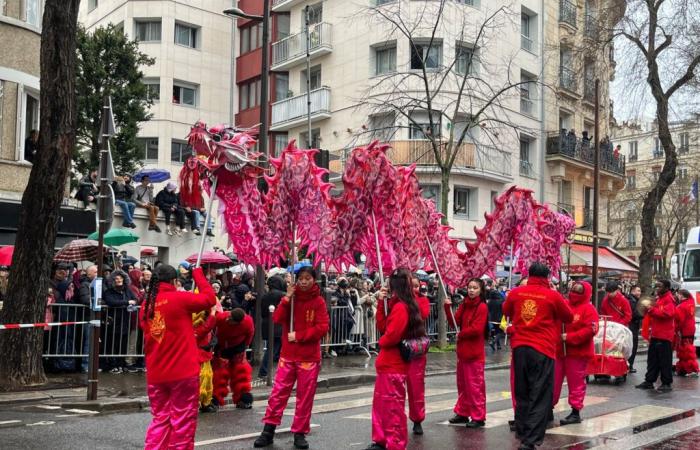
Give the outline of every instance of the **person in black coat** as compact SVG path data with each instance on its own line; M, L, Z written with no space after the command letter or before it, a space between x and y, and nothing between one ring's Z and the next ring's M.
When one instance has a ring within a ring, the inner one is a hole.
M168 182L165 188L158 193L155 198L155 204L159 209L163 211L168 234L171 235L175 234L179 235L183 232L185 232L185 216L184 209L180 207L178 194L175 192L177 187L175 183L171 182ZM171 215L175 215L175 226L171 228Z
M633 336L633 346L631 355L628 361L629 365L629 372L633 374L637 372L634 366L635 359L638 347L640 329L643 318L639 313L637 309L637 303L641 296L641 287L637 285L633 285L630 289L629 293L627 297L632 311L632 318L629 325L629 328Z
M270 306L277 308L281 300L286 294L287 288L287 284L285 280L282 276L276 275L269 278L267 282L268 290L262 298L260 302L262 322L262 337L267 340L269 331L269 327L271 316L269 309ZM272 348L273 360L276 363L279 359L279 355L281 347L282 326L278 324L274 324L274 335ZM258 373L258 377L263 378L267 376L267 370L271 347L268 342L267 348L264 354L260 368Z
M130 279L125 273L117 270L110 275L111 285L103 294L103 299L108 307L107 316L107 324L103 341L107 352L114 354L126 354L128 347L129 328L131 325L131 312L129 309L137 304L137 298L133 292L128 286ZM126 365L124 357L110 357L108 360L108 366L112 373L122 373Z
M123 176L121 177L115 177L115 181L112 182L112 188L114 192L115 203L121 207L123 218L123 227L130 228L137 228L133 221L133 217L135 208L135 204L132 200L134 189L132 185L127 183L127 176Z
M499 326L503 315L502 310L504 299L498 290L493 288L492 284L488 283L485 298L486 298L488 310L488 320L492 338L489 343L493 351L501 349L501 341L503 336L503 332Z

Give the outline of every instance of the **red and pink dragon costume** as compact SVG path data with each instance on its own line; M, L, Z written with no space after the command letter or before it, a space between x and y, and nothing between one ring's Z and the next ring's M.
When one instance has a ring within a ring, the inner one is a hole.
M250 264L274 265L287 254L294 235L314 258L314 262L336 267L353 264L355 251L367 256L367 266L370 270L378 268L374 229L375 220L384 268L403 267L431 270L433 266L429 243L432 247L444 281L451 286L463 286L470 277L491 273L497 262L510 252L510 244L517 256L516 269L523 271L533 261L546 262L555 273L560 265L560 249L575 227L573 219L536 202L529 190L512 187L498 197L493 212L485 214L486 226L476 230L477 241L467 244L467 252L457 250L457 242L447 236L451 228L442 224L433 202L422 197L414 166L394 166L386 156L387 146L376 142L353 150L346 164L342 180L344 189L339 197L331 197L330 190L334 186L321 178L327 172L314 163L315 150L297 149L293 140L278 158L270 158L271 175L263 175L263 170L255 165L256 154L249 150L255 141L249 133L221 126L209 129L199 121L190 131L189 142L196 154L183 168L181 178L183 195L198 195L199 178L203 179L207 190L213 177L218 179L216 195L219 200L219 212L234 250L240 260ZM264 194L258 190L259 176L264 176L269 188Z

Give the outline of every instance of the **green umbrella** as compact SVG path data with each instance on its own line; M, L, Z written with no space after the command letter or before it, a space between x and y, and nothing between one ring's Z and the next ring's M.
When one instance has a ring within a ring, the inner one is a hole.
M138 236L131 231L125 229L117 228L109 230L104 236L104 241L105 245L114 246L119 246L121 245L135 242L139 240L139 236ZM88 239L98 240L98 232L95 232L88 236Z

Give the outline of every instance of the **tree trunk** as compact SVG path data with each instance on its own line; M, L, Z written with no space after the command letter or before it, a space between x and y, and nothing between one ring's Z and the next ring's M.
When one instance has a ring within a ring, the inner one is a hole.
M440 167L441 172L440 193L440 199L439 210L443 216L442 223L446 225L448 224L448 211L450 188L450 168Z
M445 296L442 289L438 289L438 299L437 303L438 307L438 346L444 349L447 345L447 318L444 309ZM448 168L441 167L441 187L440 191L441 195L440 202L440 211L443 215L442 224L447 224L448 203L450 190L449 184L450 178L450 169Z
M71 159L71 153L75 145L76 111L75 81L77 20L79 0L46 0L41 43L40 105L41 103L39 145L28 183L22 199L22 207L18 225L7 299L0 314L0 323L34 323L43 321L46 304L49 276L53 258L58 219ZM42 365L43 329L0 330L0 354L4 358L0 368L0 389L8 390L23 386L39 384L46 381Z

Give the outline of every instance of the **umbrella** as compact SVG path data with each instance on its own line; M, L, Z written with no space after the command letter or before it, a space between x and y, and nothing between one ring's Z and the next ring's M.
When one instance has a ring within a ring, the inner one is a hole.
M157 183L169 180L171 176L169 171L162 169L143 169L134 174L133 179L135 181L140 182L144 176L148 176L151 182Z
M224 255L218 252L214 251L206 251L202 253L201 264L223 264L228 265L232 263L231 259ZM195 264L199 253L195 253L186 258L186 261L190 263Z
M10 266L11 264L14 250L14 246L6 246L1 248L0 249L0 266Z
M98 241L87 239L78 239L70 242L63 247L54 257L54 261L58 262L97 261Z
M139 237L131 231L125 229L117 228L109 230L104 236L104 244L112 246L117 246L138 241ZM98 240L98 232L95 232L88 236L88 239Z
M306 267L310 267L313 265L309 262L307 261L303 261L301 262L295 263L293 267L293 272L296 274L301 268ZM286 270L291 272L292 268L288 266Z
M156 254L155 249L151 248L142 248L140 252L141 256L152 256Z
M133 265L137 263L138 261L135 257L131 256L127 256L121 259L123 264L128 264Z

